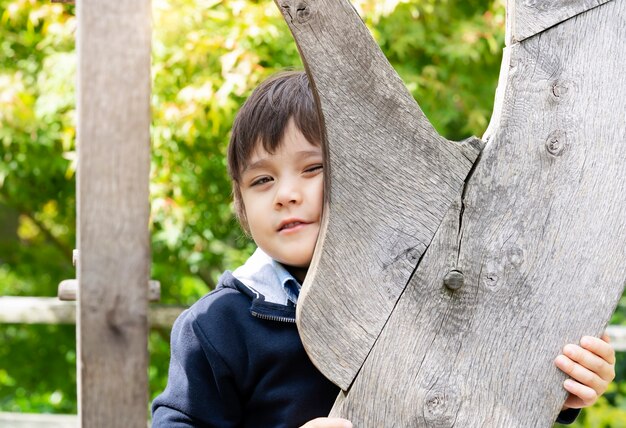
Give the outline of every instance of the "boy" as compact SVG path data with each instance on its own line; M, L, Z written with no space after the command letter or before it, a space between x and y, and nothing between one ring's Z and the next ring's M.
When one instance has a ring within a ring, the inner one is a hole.
M317 241L323 205L323 161L320 124L307 76L302 72L286 72L264 81L243 105L235 121L228 151L229 172L232 179L236 214L244 230L251 235L258 248L245 264L234 271L224 273L216 290L203 297L179 317L172 330L170 368L167 388L153 402L153 427L321 427L351 427L351 423L343 419L322 417L328 414L339 390L314 368L303 349L295 324L295 305ZM575 419L579 408L592 404L604 391L614 376L614 351L606 340L586 337L581 340L582 347L568 344L555 362L559 368L576 380L568 379L563 385L570 393L558 421L568 423Z

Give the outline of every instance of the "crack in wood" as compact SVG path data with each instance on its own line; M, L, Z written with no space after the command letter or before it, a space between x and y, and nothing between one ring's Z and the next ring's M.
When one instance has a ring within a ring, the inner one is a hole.
M459 212L458 228L457 237L458 246L457 255L457 268L461 251L463 233L462 231L463 221L463 217L465 210L465 198L468 185L475 170L481 159L483 151L486 146L488 142L479 139L475 137L471 137L480 142L480 150L477 157L475 159L473 164L464 181L463 187L461 193L461 199L460 197L461 204Z

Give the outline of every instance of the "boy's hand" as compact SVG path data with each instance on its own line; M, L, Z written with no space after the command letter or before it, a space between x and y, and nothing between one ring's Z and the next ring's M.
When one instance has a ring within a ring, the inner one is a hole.
M558 356L555 360L556 366L572 378L564 381L564 387L569 393L562 410L569 408L581 408L593 405L606 390L609 384L615 377L615 352L609 341L609 336L605 333L601 339L589 336L581 337L580 346L569 344L563 348L563 354Z
M338 418L317 418L308 422L300 428L352 428L352 423L346 419Z

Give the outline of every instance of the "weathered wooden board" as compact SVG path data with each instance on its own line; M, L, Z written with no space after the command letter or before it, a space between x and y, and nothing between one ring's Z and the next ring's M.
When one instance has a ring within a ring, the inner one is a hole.
M612 77L626 74L624 61L626 33L626 1L616 0L511 48L508 79L501 119L466 188L461 217L457 206L451 209L350 391L339 397L332 414L346 416L358 426L383 426L392 419L396 426L479 426L508 427L551 426L564 400L563 374L554 367L553 360L565 343L576 342L584 334L599 335L609 319L626 281L626 167L626 87ZM442 276L452 268L463 271L466 285L453 293L442 287ZM448 263L458 254L458 263Z
M581 13L605 3L611 0L507 0L507 45L518 42L530 37Z
M0 324L8 323L29 324L76 324L76 302L60 301L56 298L48 297L0 296ZM148 321L150 328L171 328L175 320L187 307L182 305L158 305L154 304L149 306ZM617 327L612 337L618 340L623 336L620 343L624 342L623 346L626 350L626 328L622 329Z
M415 267L431 240L453 198L460 193L467 175L479 151L479 139L462 144L446 140L436 133L349 3L327 0L316 1L278 0L278 5L289 22L304 59L314 59L306 64L312 74L325 121L330 157L331 176L325 178L332 198L331 209L325 212L324 222L326 233L320 237L321 251L317 253L309 271L318 287L305 286L300 296L298 317L305 346L320 370L344 389L349 386L383 327ZM324 285L335 283L337 278L343 278L341 291ZM337 302L329 313L327 302ZM327 346L328 339L333 341L333 346Z
M75 428L79 427L77 415L34 414L12 413L0 412L0 428Z
M79 392L79 416L82 427L138 427L146 425L147 393L147 315L150 254L148 225L149 207L148 203L150 98L150 2L146 0L84 0L77 3L78 29L78 118L77 122L78 152L77 194L78 216L78 249L80 253L77 270L79 284L77 333Z
M339 1L292 1L285 15L316 87L325 122L330 163L331 199L325 213L327 229L303 290L305 298L299 304L299 326L306 349L317 366L344 390L331 414L347 417L357 426L475 426L551 426L564 400L563 375L552 364L564 344L577 341L583 334L599 335L612 313L626 281L626 122L626 86L622 77L626 74L626 0L613 0L507 48L489 142L464 189L454 192L435 174L433 187L407 187L407 177L418 181L430 178L410 175L416 170L434 174L428 165L446 160L428 154L428 139L419 139L402 152L393 146L413 119L389 108L405 93L396 87L397 77L389 71L375 46L366 41L365 28L354 20L349 4ZM404 293L402 280L412 264L396 266L390 262L407 248L420 248L416 268ZM420 238L416 224L445 211L432 242ZM464 285L455 292L442 286L444 277L453 269L464 273ZM382 323L383 327L362 367L357 364ZM445 203L439 203L438 193L446 192ZM405 224L407 211L416 216ZM419 129L431 129L419 121ZM395 235L403 239L394 246ZM381 126L384 138L377 138Z

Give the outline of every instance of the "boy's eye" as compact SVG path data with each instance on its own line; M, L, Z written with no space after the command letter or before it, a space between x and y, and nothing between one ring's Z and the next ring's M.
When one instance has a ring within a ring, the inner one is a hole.
M266 177L261 177L252 181L251 186L256 186L264 184L273 180L269 177L265 176Z
M323 169L323 164L315 164L305 169L305 172L315 172Z

